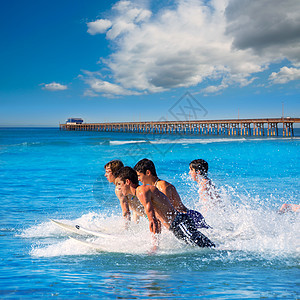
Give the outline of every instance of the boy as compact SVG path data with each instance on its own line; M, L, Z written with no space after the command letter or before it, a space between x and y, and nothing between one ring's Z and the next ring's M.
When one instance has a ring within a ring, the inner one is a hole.
M173 185L166 181L159 179L157 175L154 163L150 160L145 158L141 160L135 165L134 169L137 173L139 181L143 184L147 184L155 186L160 191L167 196L171 203L174 208L178 211L183 213L187 213L190 218L192 218L197 228L211 228L205 221L204 217L198 212L193 210L189 210L184 206L178 193L176 189Z
M129 195L128 196L124 196L120 190L116 186L115 191L115 193L120 202L121 207L122 211L122 214L126 221L125 226L127 228L131 218L130 210L132 210L132 214L134 222L138 222L140 216L146 216L144 209L142 205L137 198ZM117 172L124 166L121 160L113 160L104 165L105 172L105 176L110 183L115 183L116 175Z
M209 239L196 229L194 223L186 214L178 212L172 205L167 197L154 186L150 185L145 185L139 186L137 174L135 170L129 167L123 167L117 172L116 185L122 191L123 195L136 195L137 197L144 207L147 216L149 221L149 229L153 234L157 234L161 232L161 223L178 238L193 246L206 247L215 247L214 243L209 240Z
M207 176L208 168L208 164L205 160L201 159L197 159L190 162L189 167L190 170L189 173L192 179L193 180L197 182L199 186L199 192L200 198L203 203L204 207L205 212L206 211L212 206L213 206L217 205L221 203L219 194L217 192L215 187L211 181Z
M288 204L286 203L282 205L279 211L279 213L294 212L300 212L300 205L296 204Z

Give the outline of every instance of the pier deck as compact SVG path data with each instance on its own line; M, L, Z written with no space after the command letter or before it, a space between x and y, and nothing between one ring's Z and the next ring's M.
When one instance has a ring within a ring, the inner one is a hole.
M294 136L294 123L300 123L300 118L266 118L262 119L242 119L220 120L204 120L182 121L161 121L129 122L97 123L69 124L59 124L60 130L77 131L91 131L114 132L150 133L166 133L170 134L174 133L208 135L223 135L234 136L238 135L245 136L278 136L280 131L284 137ZM282 124L282 128L279 128L278 124Z

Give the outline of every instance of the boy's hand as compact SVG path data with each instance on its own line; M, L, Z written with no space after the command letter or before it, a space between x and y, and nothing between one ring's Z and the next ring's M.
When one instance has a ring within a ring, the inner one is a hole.
M161 232L161 228L160 223L157 219L152 219L154 220L149 221L149 227L151 232L155 234L157 234Z

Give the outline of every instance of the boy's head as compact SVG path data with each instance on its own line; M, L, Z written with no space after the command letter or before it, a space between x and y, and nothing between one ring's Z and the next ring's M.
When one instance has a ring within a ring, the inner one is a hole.
M198 174L202 176L206 176L208 171L208 164L205 160L201 159L197 159L190 162L189 166L191 171L193 171L193 170Z
M105 164L104 168L106 172L105 171L105 176L109 182L114 182L116 177L117 172L124 166L122 162L123 161L117 160L112 160Z
M136 172L133 168L126 166L122 168L117 172L116 177L117 178L123 182L124 182L124 184L127 179L131 181L134 185L138 185L138 177Z
M131 182L134 185L138 185L138 177L136 171L130 167L127 166L122 168L117 172L116 177L116 186L121 189L122 193L126 196L128 194L128 190L130 187Z
M150 160L145 158L145 159L140 160L134 167L134 169L137 173L139 181L140 181L144 184L150 184L151 182L151 176L153 176L157 177L156 171L154 163Z
M149 170L153 176L157 176L155 166L153 162L150 160L145 158L141 160L134 166L134 170L137 172L141 173L146 174L146 171Z

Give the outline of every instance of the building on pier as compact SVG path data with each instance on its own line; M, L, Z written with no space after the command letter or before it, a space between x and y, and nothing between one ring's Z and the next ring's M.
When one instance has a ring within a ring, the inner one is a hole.
M68 118L66 122L66 124L70 125L74 125L83 124L83 119L79 118Z

